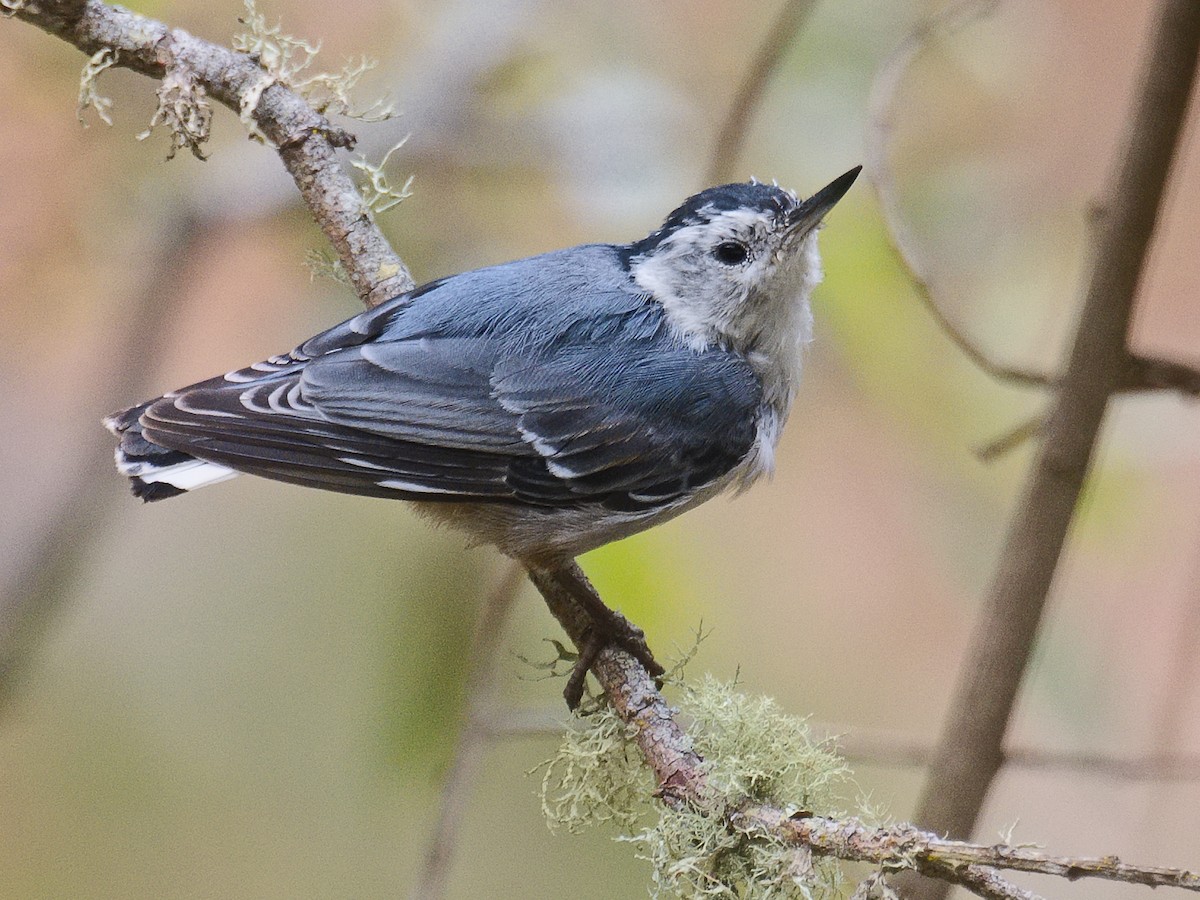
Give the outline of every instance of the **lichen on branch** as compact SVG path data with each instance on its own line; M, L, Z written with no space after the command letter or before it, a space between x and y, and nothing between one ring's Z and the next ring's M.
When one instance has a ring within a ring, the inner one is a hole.
M749 696L708 675L696 684L683 687L677 715L691 723L688 732L696 751L702 754L709 795L683 804L654 803L655 779L632 739L631 731L612 707L604 704L569 730L556 756L543 766L542 805L550 825L574 831L607 822L621 830L618 839L635 845L639 857L652 864L652 896L704 897L813 898L840 896L843 882L839 866L830 857L817 857L744 819L745 827L730 827L732 811L744 803L771 803L791 813L832 815L852 786L849 770L828 744L813 739L804 720L784 714L770 698Z

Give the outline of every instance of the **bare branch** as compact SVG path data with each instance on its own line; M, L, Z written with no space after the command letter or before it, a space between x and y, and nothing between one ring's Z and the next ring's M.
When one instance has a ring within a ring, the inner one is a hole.
M723 183L734 179L733 167L742 151L749 126L769 81L781 62L786 51L794 42L804 24L816 5L815 0L784 0L783 6L759 48L732 102L717 138L706 179L708 186Z
M894 118L898 90L911 64L928 46L935 37L944 37L990 14L999 0L962 0L916 28L898 47L880 69L876 77L869 102L869 119L864 148L866 162L864 169L877 193L881 210L894 248L905 265L918 297L938 326L958 349L979 369L995 379L1022 386L1037 387L1054 386L1056 379L1043 373L997 362L981 349L950 320L938 303L928 277L928 269L906 231L896 184L888 160L888 146L895 127Z
M80 441L82 462L74 471L63 476L69 487L61 493L57 505L35 521L36 526L22 550L7 561L13 571L5 597L0 598L0 710L10 701L46 628L66 595L63 585L73 579L89 545L89 538L102 532L99 526L111 496L108 484L94 475L112 462L111 443L101 429L95 427ZM202 220L188 210L175 209L162 216L161 228L153 229L153 244L141 249L153 262L142 269L144 278L106 337L95 344L105 349L89 368L98 384L106 385L105 408L118 408L147 389L146 382L164 348L163 333L182 296L172 287L187 270L197 248L202 247L219 222Z
M1099 225L1081 318L1069 360L1022 503L1009 528L1005 546L970 643L916 817L921 824L940 833L969 836L994 776L1003 760L1002 743L1062 549L1090 463L1109 397L1125 384L1130 365L1126 339L1131 310L1193 84L1200 45L1200 5L1191 0L1163 0L1146 54L1139 92L1125 132L1120 167L1107 193L1108 213ZM942 886L931 887L926 897L944 896Z
M460 825L479 772L490 735L489 714L495 699L496 670L501 638L524 575L521 565L513 563L506 568L499 582L486 600L476 630L471 653L472 666L466 681L467 710L455 751L453 762L443 786L438 814L412 894L413 900L433 900L445 896Z
M917 871L942 879L950 871L965 867L1022 871L1075 879L1089 877L1153 887L1168 886L1200 892L1200 873L1179 869L1148 866L1131 866L1114 857L1060 857L1048 855L1033 848L1003 844L989 846L945 839L909 825L873 829L854 820L839 820L816 817L790 818L777 824L780 829L819 853L828 853L839 858L891 867L899 860L908 860ZM762 813L769 822L775 814L752 808L747 813Z
M1040 771L1062 771L1122 781L1188 782L1200 780L1200 757L1176 755L1151 755L1136 757L1119 757L1100 753L1050 750L1033 747L1014 747L1003 751L1003 765L1018 769ZM889 733L851 732L831 726L820 726L819 731L835 736L839 753L849 761L879 765L916 768L928 765L933 755L934 747L928 741L907 739L903 736ZM512 734L529 733L534 720L514 721ZM519 730L521 726L527 726L524 732Z
M162 80L170 74L181 84L195 85L239 114L245 112L278 153L312 213L336 251L361 300L370 307L410 289L413 283L408 271L375 224L351 178L340 168L335 149L353 147L354 137L325 118L277 76L269 74L251 56L204 41L152 19L94 0L40 0L36 3L18 4L11 14L62 38L91 56ZM182 146L194 147L191 139L185 138ZM87 98L100 111L95 95Z
M1172 390L1191 397L1200 397L1200 369L1183 363L1139 355L1130 355L1125 378L1119 389L1125 391Z

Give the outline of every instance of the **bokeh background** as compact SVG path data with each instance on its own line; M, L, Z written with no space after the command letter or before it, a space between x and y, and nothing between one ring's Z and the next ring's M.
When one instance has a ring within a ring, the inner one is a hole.
M0 21L0 639L20 651L0 708L0 895L7 897L367 897L404 895L416 875L462 714L466 653L482 598L504 569L496 554L427 527L402 505L339 496L246 478L154 507L135 504L115 473L100 417L113 409L286 349L359 308L351 292L304 269L306 251L325 248L275 156L219 110L208 162L166 157L165 133L137 142L153 110L153 81L114 69L98 85L113 101L113 128L74 116L82 54L24 23ZM936 735L976 607L1031 457L1028 446L986 465L972 451L1038 411L1046 398L992 382L963 359L916 302L865 181L832 214L822 240L828 279L816 298L817 340L772 482L583 559L607 599L643 625L660 654L711 628L691 670L732 678L839 732L908 744ZM397 182L414 174L413 196L381 221L419 280L583 241L625 241L649 232L680 199L702 187L718 127L778 4L409 0L276 0L263 10L293 33L322 42L326 69L365 53L380 60L359 96L390 96L401 117L355 128L371 159L411 133L390 164ZM929 47L904 77L893 108L892 166L910 231L955 322L1002 360L1054 369L1071 331L1088 248L1087 209L1105 183L1152 5L1124 0L1007 0L988 17ZM1200 752L1200 408L1169 395L1116 401L1011 732L1013 746L1124 758ZM937 2L822 1L766 92L735 170L811 192L863 159L870 88L880 66ZM552 734L496 742L463 820L452 897L643 897L648 869L609 833L551 834L542 822L531 770L554 751ZM997 781L977 834L986 841L1016 822L1012 837L1066 853L1112 853L1153 864L1200 865L1200 786L1196 780L1126 781L1087 771L1008 768ZM1194 124L1187 131L1135 323L1139 348L1200 363L1200 161ZM501 702L516 710L558 710L560 682L540 680L515 654L546 659L557 627L527 588L503 643ZM128 5L219 43L230 40L241 4L139 1ZM911 813L921 772L910 766L857 762L858 788L900 819ZM1126 898L1144 889L1025 881L1055 897ZM38 615L15 617L36 596Z

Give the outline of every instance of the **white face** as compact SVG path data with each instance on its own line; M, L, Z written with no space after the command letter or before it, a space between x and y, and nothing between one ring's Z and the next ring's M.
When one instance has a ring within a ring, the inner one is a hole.
M681 336L694 346L724 345L748 354L804 344L809 329L808 295L820 278L820 264L816 249L816 222L791 223L787 213L796 206L793 198L790 205L763 208L743 207L722 210L701 206L695 213L695 221L668 228L647 252L632 259L631 272L636 282L661 303Z

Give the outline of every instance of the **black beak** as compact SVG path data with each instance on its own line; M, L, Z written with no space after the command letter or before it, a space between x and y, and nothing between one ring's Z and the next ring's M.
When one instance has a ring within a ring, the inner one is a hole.
M800 237L812 230L847 192L861 171L862 166L856 166L807 199L803 201L794 209L788 213L788 230L793 237Z

